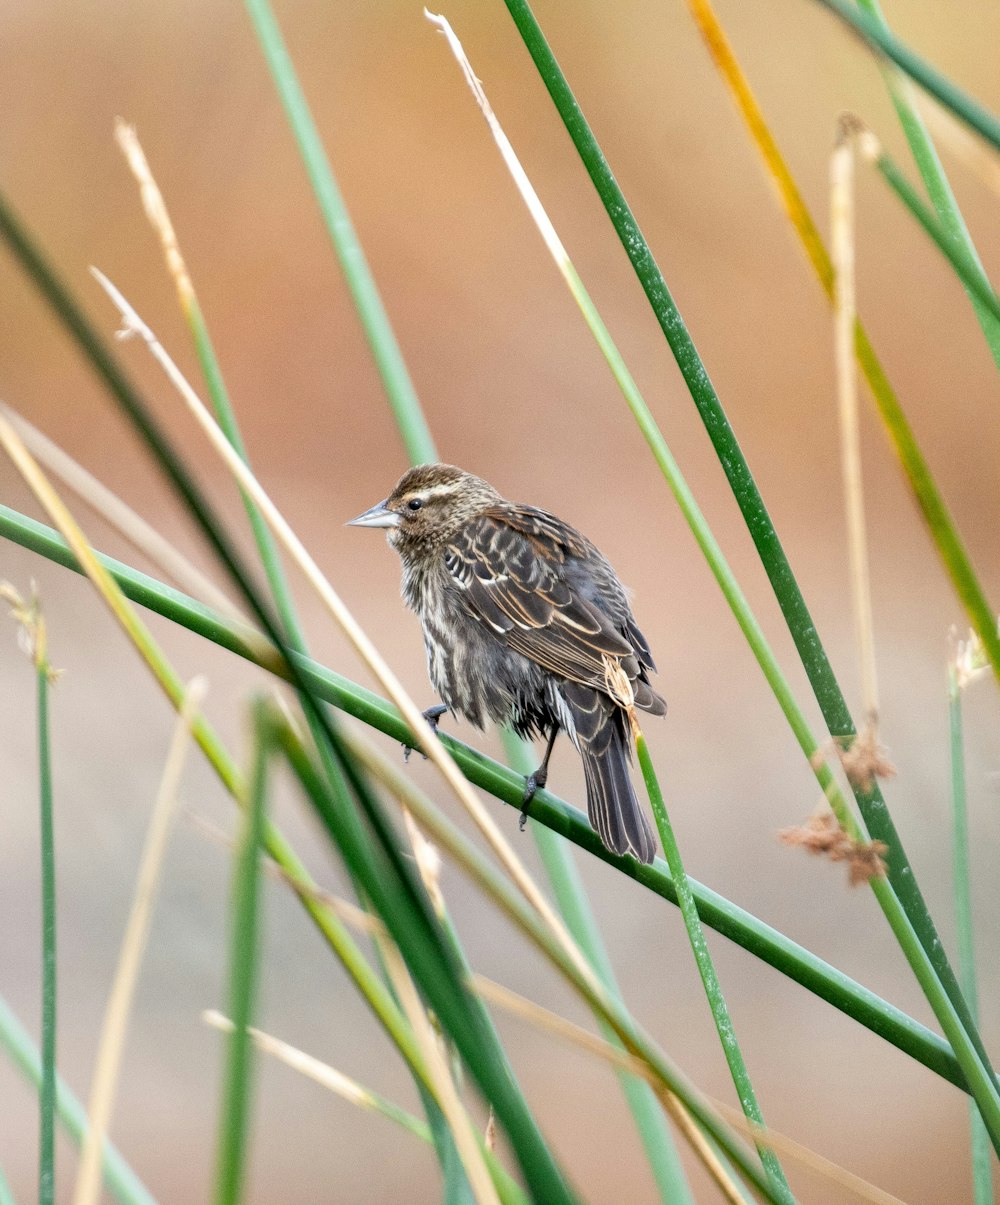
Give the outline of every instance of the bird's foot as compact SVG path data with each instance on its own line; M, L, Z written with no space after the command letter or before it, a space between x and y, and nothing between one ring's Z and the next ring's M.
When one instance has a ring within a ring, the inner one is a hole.
M429 725L434 733L438 735L438 725L441 718L448 710L447 705L435 705L423 711L422 714L424 719ZM404 755L404 763L408 763L410 755L413 751L413 747L404 743L403 747ZM421 753L422 757L426 760L428 755Z
M525 789L521 804L519 820L519 831L524 831L528 815L529 806L538 789L544 788L547 780L547 766L543 765L526 779Z

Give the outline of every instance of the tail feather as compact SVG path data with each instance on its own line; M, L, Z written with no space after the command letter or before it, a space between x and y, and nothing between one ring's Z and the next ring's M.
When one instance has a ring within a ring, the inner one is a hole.
M589 819L605 846L617 854L629 853L642 863L653 862L656 847L651 827L635 794L629 771L629 761L620 712L616 712L606 720L609 739L603 751L597 752L590 746L581 742L580 748L586 780Z
M564 724L581 756L585 774L590 822L607 848L618 854L629 853L643 863L652 863L655 853L655 843L651 827L637 799L630 777L630 749L625 712L607 695L575 681L561 684L560 693L568 711Z

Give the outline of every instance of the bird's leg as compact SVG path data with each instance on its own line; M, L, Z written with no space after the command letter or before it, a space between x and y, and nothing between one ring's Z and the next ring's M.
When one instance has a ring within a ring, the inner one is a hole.
M429 725L434 733L437 734L439 720L448 710L447 705L439 704L426 709L422 713L424 719ZM412 746L404 744L404 763L407 763L413 750ZM422 755L426 761L426 754L422 754Z
M548 771L548 764L559 729L558 725L553 725L548 741L542 763L536 771L527 778L521 805L519 823L519 829L523 832L528 816L528 808L537 790L544 787L547 781Z

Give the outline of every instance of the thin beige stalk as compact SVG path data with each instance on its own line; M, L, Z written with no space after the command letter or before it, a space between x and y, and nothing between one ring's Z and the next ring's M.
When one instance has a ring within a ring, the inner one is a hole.
M262 864L262 871L275 881L287 885L299 898L304 896L331 910L346 925L368 936L388 936L388 931L381 918L346 899L335 895L315 884L306 883L268 856ZM198 833L221 848L233 851L238 847L236 841L219 826L205 817L192 811L187 813L187 818Z
M388 664L341 599L244 461L239 457L199 397L152 332L117 288L95 268L91 270L122 314L125 331L141 337L243 490L253 499L275 536L294 560L359 655L399 709L423 751L440 772L479 829L517 887L555 935L580 972L596 988L599 982L560 918L535 883L499 829Z
M839 123L837 140L830 162L831 210L831 251L834 268L834 345L841 437L841 454L846 510L852 597L861 676L864 712L869 726L876 727L879 708L868 549L861 458L857 377L855 361L856 291L855 285L854 140L858 124L845 115Z
M441 861L440 854L436 846L427 838L409 809L402 805L403 820L413 851L414 860L436 913L442 919L446 917L446 907L440 883Z
M13 416L13 411L0 402L0 443L69 546L81 568L98 590L110 610L131 640L145 657L151 642L149 631L125 598L112 576L97 557L69 509L47 479L8 416ZM274 647L255 629L247 625L240 629L240 637L253 651L261 666L280 676L284 667ZM169 695L171 694L157 668L153 665L154 672ZM177 706L178 700L171 695L172 702Z
M401 1123L404 1111L395 1106L388 1107L384 1099L338 1070L288 1043L254 1027L248 1027L248 1033L257 1049L281 1062L295 1071L358 1107L375 1112ZM205 1023L225 1033L231 1033L234 1028L231 1020L216 1010L207 1010L201 1016ZM410 1123L406 1128L412 1131L425 1128L417 1118L406 1115Z
M167 265L176 285L181 305L185 313L189 312L195 300L193 285L184 260L163 198L150 169L134 128L120 117L115 120L115 137L140 188L141 199L148 219L160 239Z
M471 985L483 999L541 1030L554 1035L591 1055L648 1081L669 1111L669 1100L674 1099L642 1060L534 1001L479 974L472 976ZM905 1205L901 1201L787 1136L766 1126L755 1126L748 1122L742 1112L710 1097L705 1098L736 1129L788 1156L862 1199L880 1205ZM684 1117L703 1144L704 1139L685 1112ZM742 1203L746 1200L733 1185L734 1200Z
M557 267L568 283L572 293L576 296L576 281L570 258L563 244L492 108L483 88L458 38L447 19L442 15L430 13L425 7L424 16L443 33L484 116L504 161Z
M437 1101L447 1122L476 1200L487 1205L500 1205L499 1198L483 1156L479 1141L458 1091L437 1033L434 1029L397 946L389 937L375 937L386 971L404 1013L409 1021L429 1074L435 1086Z
M694 1121L678 1099L663 1086L643 1061L556 1013L480 974L474 974L469 983L482 998L542 1030L549 1032L624 1071L642 1077L651 1085L660 1102L726 1198L735 1205L744 1205L745 1198Z
M123 940L117 968L105 1012L97 1053L88 1108L89 1126L85 1135L73 1200L75 1205L97 1205L101 1191L102 1151L111 1120L127 1029L137 980L147 941L175 809L178 789L186 758L191 745L192 725L207 689L205 678L195 678L185 689L143 849L133 900Z
M112 526L136 549L162 570L167 577L192 596L201 600L234 622L247 624L246 618L218 586L199 570L164 537L122 500L61 448L14 410L0 402L4 413L38 461Z

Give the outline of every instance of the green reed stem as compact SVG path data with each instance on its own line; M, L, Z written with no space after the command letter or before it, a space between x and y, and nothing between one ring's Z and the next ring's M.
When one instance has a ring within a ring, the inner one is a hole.
M565 840L543 824L535 823L533 814L528 826L552 887L557 907L571 934L609 993L621 1001L622 997L608 953L577 869ZM635 1123L663 1205L693 1205L693 1200L675 1143L661 1106L647 1081L621 1070L617 1075ZM514 770L527 777L534 769L530 745L505 728L503 738L507 759ZM601 1022L603 1037L617 1045L621 1045L607 1022Z
M926 205L889 155L883 152L875 159L875 166L893 191L915 218L950 263L983 317L998 324L998 347L1000 347L1000 302L976 256L946 227L942 219Z
M50 681L50 670L42 635L36 663L39 779L42 906L42 969L41 1064L39 1162L39 1205L52 1205L55 1199L55 1126L57 1106L56 1067L57 984L56 945L56 877L48 697Z
M731 1016L711 956L662 792L644 736L640 732L636 736L636 751L681 913L724 1054L744 1115L752 1125L764 1126L764 1120L735 1031ZM771 1149L758 1140L757 1149L776 1197L785 1202L795 1202L778 1157Z
M896 64L899 68L996 148L1000 150L1000 119L968 94L945 77L891 33L885 25L870 12L866 12L853 0L817 0L821 5L835 14L872 48Z
M229 1014L233 1027L229 1039L218 1146L215 1197L216 1205L236 1205L243 1198L248 1156L248 1134L250 1123L253 1049L249 1029L252 1022L258 975L260 938L259 933L260 851L264 836L268 762L270 753L268 731L259 721L263 706L259 700L254 703L254 748L243 831L237 854L233 887Z
M981 294L984 288L990 296L993 292L986 277L978 254L926 125L913 99L912 89L897 71L883 67L883 75L912 154L948 242L972 266L971 278L962 277L995 363L1000 368L1000 316L995 307ZM877 0L859 0L859 4L888 33L889 29Z
M402 355L365 256L295 72L277 22L267 0L246 0L246 6L301 154L317 201L386 389L387 396L409 456L415 462L435 460L433 442Z
M774 691L840 825L854 841L863 837L826 763L817 761L818 745L735 578L606 327L563 249L554 250L561 272L611 370L676 499L751 648ZM956 982L950 991L942 988L935 968L891 886L881 878L871 879L871 888L950 1042L986 1119L993 1141L1000 1147L1000 1100L986 1053L965 1008Z
M964 994L974 1019L978 1019L978 993L974 946L965 764L962 703L962 689L953 665L949 671L949 718L952 794L953 885L958 951L958 967ZM974 1101L969 1101L973 1185L975 1205L993 1205L992 1169L988 1135L981 1115Z
M4 999L0 996L0 1045L6 1052L22 1075L40 1092L42 1082L42 1065L40 1053L24 1027ZM111 1141L105 1140L102 1153L102 1167L105 1187L123 1205L157 1205L155 1200ZM63 1081L56 1076L56 1106L59 1123L77 1148L81 1149L88 1127L88 1121L84 1108Z

